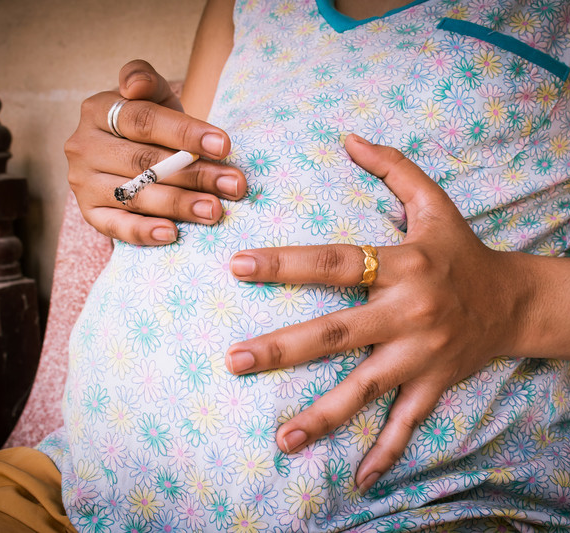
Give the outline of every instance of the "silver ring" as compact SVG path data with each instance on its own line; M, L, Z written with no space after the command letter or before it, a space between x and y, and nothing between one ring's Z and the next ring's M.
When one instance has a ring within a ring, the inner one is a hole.
M129 99L121 98L114 103L111 107L108 113L108 125L111 132L114 136L121 138L126 138L120 131L118 127L118 119L119 113L123 106Z

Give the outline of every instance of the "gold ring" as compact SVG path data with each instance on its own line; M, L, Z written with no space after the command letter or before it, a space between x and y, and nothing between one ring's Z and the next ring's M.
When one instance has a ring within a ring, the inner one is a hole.
M370 245L362 245L360 247L365 255L364 260L365 269L362 276L362 279L359 284L361 286L368 287L373 284L377 276L379 264L377 256L377 252L376 248Z

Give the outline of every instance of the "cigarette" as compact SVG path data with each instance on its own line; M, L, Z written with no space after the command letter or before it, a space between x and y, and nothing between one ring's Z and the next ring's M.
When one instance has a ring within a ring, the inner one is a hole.
M184 151L179 151L146 170L142 173L114 190L114 195L117 200L123 203L133 198L140 191L150 184L158 182L181 170L196 161L199 157L199 155Z

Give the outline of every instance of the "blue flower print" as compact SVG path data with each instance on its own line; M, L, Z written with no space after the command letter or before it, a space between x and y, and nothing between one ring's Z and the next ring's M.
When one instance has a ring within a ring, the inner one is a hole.
M137 433L139 433L138 441L143 443L144 450L145 449L151 448L154 454L159 455L166 455L166 446L170 437L169 430L170 428L168 424L160 422L160 418L155 414L151 414L143 413L142 417L139 420Z
M177 364L176 373L181 375L181 377L187 381L187 385L190 391L204 392L205 388L210 382L212 372L210 363L206 354L193 351L189 351L182 349L180 355L177 356Z
M332 214L329 204L324 204L322 205L315 205L306 213L300 216L301 218L306 220L302 227L305 229L310 229L312 234L315 235L320 234L325 235L332 231L334 223L337 217Z
M129 329L128 338L132 343L134 351L141 350L146 357L151 351L155 351L161 344L159 339L162 335L162 331L155 316L148 313L146 309L143 309L142 312L135 312L133 319L127 323Z

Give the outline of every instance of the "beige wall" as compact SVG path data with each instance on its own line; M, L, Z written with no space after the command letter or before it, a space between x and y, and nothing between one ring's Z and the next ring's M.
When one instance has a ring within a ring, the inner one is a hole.
M0 0L0 99L2 103L0 122L8 127L13 135L12 158L8 163L9 173L28 177L31 200L29 214L20 226L26 248L23 264L26 275L35 279L39 285L40 303L44 319L50 292L57 237L67 190L67 164L62 147L77 125L81 101L90 95L117 86L119 68L130 59L143 58L151 62L160 73L171 80L183 78L195 30L205 0Z

